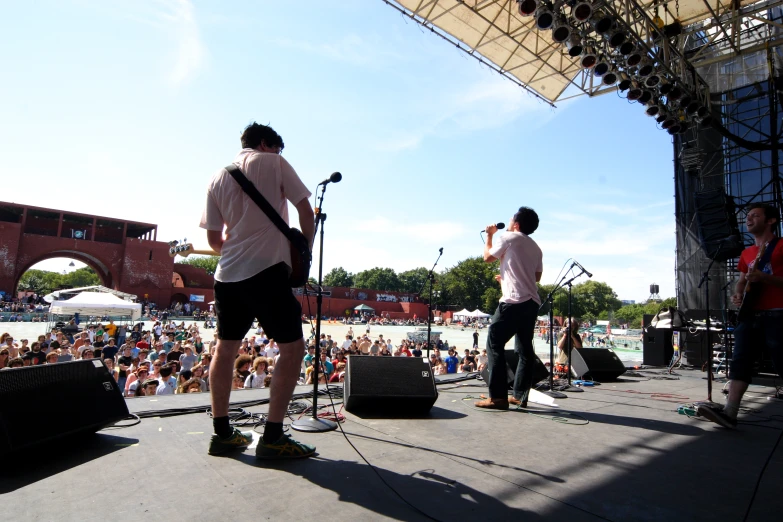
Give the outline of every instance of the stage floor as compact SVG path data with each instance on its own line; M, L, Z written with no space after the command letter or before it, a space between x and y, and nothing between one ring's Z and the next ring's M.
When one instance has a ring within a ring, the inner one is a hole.
M361 418L347 412L343 428L350 441L378 471L365 464L339 431L318 434L296 433L296 438L317 445L318 457L306 460L272 463L255 461L252 448L223 458L206 455L212 422L205 413L144 419L138 426L103 431L78 443L54 443L2 466L3 520L23 521L256 520L425 520L429 518L403 502L394 492L436 520L678 521L691 520L741 521L752 502L748 520L779 520L783 501L783 444L779 444L783 422L767 417L783 414L783 401L767 399L775 389L753 385L744 406L757 411L739 420L766 421L729 431L676 413L677 403L704 400L707 386L700 372L682 370L679 381L624 378L557 399L560 409L534 405L527 411L489 412L475 409L469 397L486 392L480 380L439 385L440 396L429 417L417 419ZM207 405L208 394L128 400L131 411ZM267 397L266 390L234 392L232 402ZM715 384L715 396L722 403L721 384ZM249 411L265 411L264 405Z

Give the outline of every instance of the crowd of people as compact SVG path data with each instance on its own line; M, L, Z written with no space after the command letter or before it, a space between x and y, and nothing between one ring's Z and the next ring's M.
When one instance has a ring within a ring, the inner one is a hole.
M143 330L143 322L133 326L117 325L111 320L106 323L93 323L80 328L72 321L34 340L16 339L9 333L0 334L0 369L91 359L101 359L126 397L208 392L210 367L216 340L203 341L198 324L155 321L150 330ZM356 337L351 329L340 343L327 334L320 335L320 364L316 365L314 336L308 341L299 384L311 384L315 381L337 383L344 380L348 356L423 357L427 344L404 339L396 344L382 335L372 336L368 332ZM232 390L269 387L280 351L275 340L267 337L261 329L257 329L256 334L243 340L234 364ZM482 371L487 363L486 349L480 353L476 346L460 355L456 347L440 340L433 344L429 359L435 375Z

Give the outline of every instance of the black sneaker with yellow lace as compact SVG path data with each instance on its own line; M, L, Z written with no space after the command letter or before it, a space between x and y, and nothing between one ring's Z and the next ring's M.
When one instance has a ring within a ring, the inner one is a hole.
M283 434L275 443L264 443L263 439L260 440L256 449L256 458L263 460L270 460L291 459L306 458L315 454L315 447L310 445L299 442L293 439L287 434Z
M216 434L213 434L211 438L208 453L211 455L219 455L232 450L245 448L252 443L252 432L242 432L235 428L234 427L233 433L228 438L223 438Z

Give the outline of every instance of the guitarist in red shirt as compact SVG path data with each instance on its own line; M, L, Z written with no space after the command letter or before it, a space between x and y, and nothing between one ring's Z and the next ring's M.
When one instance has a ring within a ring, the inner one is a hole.
M746 228L754 238L754 244L743 251L738 264L740 275L732 301L735 305L740 306L739 321L734 333L735 342L729 375L729 392L725 408L721 411L707 406L699 406L698 414L726 428L735 428L737 424L737 415L740 402L752 379L753 364L756 350L765 345L772 356L777 372L783 375L783 241L778 241L777 232L779 220L779 209L767 204L759 203L750 205L746 218Z

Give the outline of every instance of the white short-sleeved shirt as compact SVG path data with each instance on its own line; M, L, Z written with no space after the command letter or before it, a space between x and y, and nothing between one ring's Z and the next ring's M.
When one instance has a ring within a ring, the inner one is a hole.
M496 240L489 252L490 255L500 260L500 270L502 295L500 302L512 304L525 302L531 299L540 305L540 299L536 285L536 272L542 272L542 252L540 248L529 236L517 231L508 231Z
M214 231L222 231L225 225L227 235L214 278L222 282L235 282L245 280L272 266L281 262L291 265L289 241L257 205L242 189L224 167L214 175L208 185L206 203L200 224L201 228ZM288 162L278 154L259 152L253 149L243 149L233 161L287 223L288 221L287 200L295 204L309 198L311 194Z

